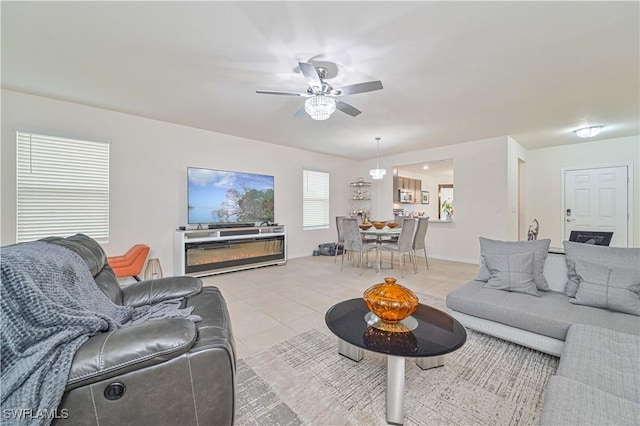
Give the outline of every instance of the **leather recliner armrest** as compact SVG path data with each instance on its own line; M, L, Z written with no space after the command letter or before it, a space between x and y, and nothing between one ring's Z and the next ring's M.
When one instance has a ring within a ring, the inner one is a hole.
M127 285L122 288L122 304L136 307L144 305L151 305L165 300L177 298L188 297L200 293L202 288L202 281L198 278L187 276L181 276L177 277L170 277L138 282Z
M80 347L74 356L67 383L66 391L88 384L93 383L129 372L164 362L179 356L188 351L196 341L197 333L195 324L191 321L186 319L173 318L151 321L122 328L109 332L104 332L92 337Z

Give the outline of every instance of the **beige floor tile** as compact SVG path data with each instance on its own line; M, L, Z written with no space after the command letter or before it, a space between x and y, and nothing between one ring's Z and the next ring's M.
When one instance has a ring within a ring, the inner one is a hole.
M240 337L243 335L265 331L280 324L277 320L273 318L245 302L242 301L238 302L229 303L228 307L231 318L233 331Z
M287 321L287 326L293 329L298 333L302 333L311 329L321 327L325 325L325 315L312 310L308 315L303 316L293 320Z
M288 326L290 322L297 319L317 314L318 312L305 305L295 301L290 301L283 303L275 303L265 304L260 307L260 310L267 315Z
M238 337L253 353L263 350L283 341L298 334L298 331L281 324L260 332L246 333L240 333Z
M238 336L234 335L234 344L235 346L236 358L242 358L250 355L254 352L252 350L248 348L246 344L245 344L240 340Z

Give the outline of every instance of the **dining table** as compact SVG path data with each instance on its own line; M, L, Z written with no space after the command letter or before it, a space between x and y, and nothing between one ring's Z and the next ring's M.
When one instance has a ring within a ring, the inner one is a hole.
M384 237L390 237L399 236L401 232L401 227L391 228L387 226L381 229L376 229L374 226L366 230L361 229L360 234L364 236L376 236L376 243L379 247L384 241ZM370 263L366 265L369 267L377 267L379 271L379 269L392 269L392 263L383 263L380 250L378 248L377 253L377 259L375 263Z

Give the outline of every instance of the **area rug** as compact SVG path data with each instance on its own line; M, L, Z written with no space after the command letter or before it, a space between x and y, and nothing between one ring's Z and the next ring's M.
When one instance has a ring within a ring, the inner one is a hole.
M237 386L236 425L386 425L385 407L386 361L384 356L366 351L364 359L358 363L339 355L337 351L337 338L325 327L305 332L261 352L238 361ZM443 367L422 371L411 359L406 362L405 401L405 425L519 425L538 424L547 381L556 371L558 358L486 335L468 330L468 340L462 348L447 356Z

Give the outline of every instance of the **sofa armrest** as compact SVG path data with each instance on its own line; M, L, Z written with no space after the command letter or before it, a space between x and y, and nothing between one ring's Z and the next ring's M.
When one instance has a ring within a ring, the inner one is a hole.
M151 321L122 328L109 332L101 333L92 337L79 348L74 357L67 382L67 391L75 388L164 362L179 356L188 351L196 341L197 335L196 326L191 320L173 318Z
M127 305L136 307L158 303L165 300L179 298L188 297L200 293L202 286L202 281L197 278L189 276L181 276L177 277L170 277L138 282L127 285L122 288L122 295L123 305Z

